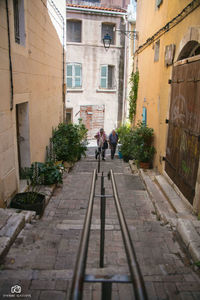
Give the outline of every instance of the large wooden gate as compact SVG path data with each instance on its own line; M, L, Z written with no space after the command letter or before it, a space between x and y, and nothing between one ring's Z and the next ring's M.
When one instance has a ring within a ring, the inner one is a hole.
M88 130L88 139L94 139L94 135L98 132L100 128L104 127L104 115L105 109L104 105L87 105L83 106L80 106L80 116L83 122Z
M198 61L194 58L188 59L186 63L180 62L173 67L171 98L169 122L169 127L166 154L166 165L165 169L167 173L183 194L189 201L192 205L195 192L195 187L199 162L200 150L200 56Z

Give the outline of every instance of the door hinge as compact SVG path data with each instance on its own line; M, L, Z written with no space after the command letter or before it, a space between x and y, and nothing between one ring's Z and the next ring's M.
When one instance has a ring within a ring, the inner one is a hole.
M172 80L170 78L168 81L168 84L171 84L172 82Z
M169 119L166 119L165 122L167 125L169 123Z

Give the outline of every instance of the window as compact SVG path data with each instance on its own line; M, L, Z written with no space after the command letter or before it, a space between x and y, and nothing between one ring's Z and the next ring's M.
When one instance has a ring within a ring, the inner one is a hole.
M100 88L108 89L112 89L113 87L114 70L114 66L106 65L102 65L101 68L101 73L100 84Z
M159 8L163 1L164 0L156 0L156 7L158 7Z
M25 45L25 24L24 7L24 0L13 0L14 21L15 42L21 45Z
M67 64L67 88L81 88L82 86L82 68L81 64L75 63L69 63L71 64Z
M103 23L102 26L102 32L101 39L102 41L104 37L106 34L110 34L108 35L112 38L111 42L111 45L114 45L115 43L115 38L114 29L115 25L113 24Z
M77 20L67 20L67 41L70 42L75 42L80 43L81 41L81 35L82 25L81 21Z
M147 124L147 111L146 107L143 107L142 117L142 121L146 126Z
M160 61L159 60L159 54L160 44L160 40L159 40L155 43L155 47L154 45L155 49L154 56L154 62Z

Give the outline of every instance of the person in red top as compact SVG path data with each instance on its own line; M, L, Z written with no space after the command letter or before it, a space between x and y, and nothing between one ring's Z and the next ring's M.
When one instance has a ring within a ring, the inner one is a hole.
M105 160L105 152L107 148L106 144L107 140L107 137L105 132L103 128L101 128L99 132L94 136L97 140L98 151L97 149L95 152L95 156L96 160L99 154L100 156L100 152L102 156L102 160Z

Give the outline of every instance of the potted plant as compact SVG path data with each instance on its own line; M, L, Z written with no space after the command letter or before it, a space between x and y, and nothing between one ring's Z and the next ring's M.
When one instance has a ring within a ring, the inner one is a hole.
M87 150L86 143L87 130L83 124L79 120L79 124L70 124L60 123L57 129L53 130L52 141L55 157L56 160L64 162L73 163L80 159L82 154L84 155L86 150Z
M25 174L24 172L24 177L28 178L27 182L28 186L28 188L26 192L22 193L17 193L11 201L10 206L11 208L15 208L25 210L37 211L35 213L41 216L43 213L45 206L45 195L39 193L41 181L41 177L39 175L38 168L38 164L34 162L33 168L32 166L33 172L32 174L30 168L27 168Z
M132 135L133 137L133 131L129 125L122 125L117 129L117 133L119 138L119 143L120 143L118 147L119 153L118 151L119 157L119 158L123 158L123 160L127 162L131 159L133 159L133 143L132 145L133 140Z
M148 168L152 165L153 157L156 151L154 146L152 145L153 141L153 137L154 133L153 128L150 128L142 122L139 122L135 128L134 130L133 139L133 156L137 163L141 168Z

